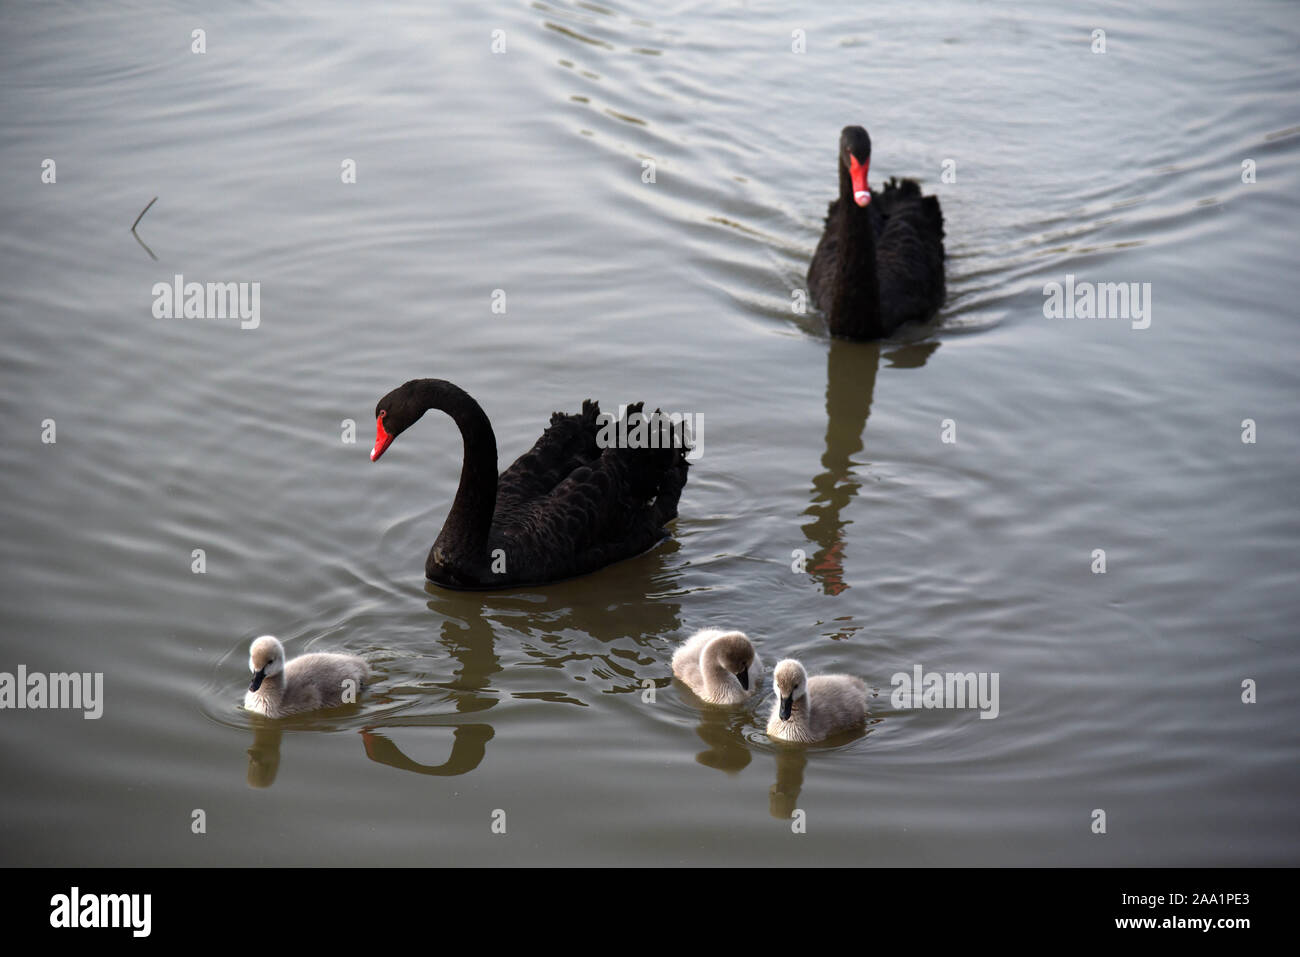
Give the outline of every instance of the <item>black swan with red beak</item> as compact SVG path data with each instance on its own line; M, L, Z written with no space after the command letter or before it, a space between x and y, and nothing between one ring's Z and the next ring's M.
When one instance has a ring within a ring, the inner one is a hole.
M879 191L871 192L867 180L872 145L865 128L851 125L842 130L839 154L839 197L829 205L824 232L812 259L807 278L812 301L826 314L831 335L860 341L886 338L907 322L929 319L942 305L945 293L944 272L943 219L937 197L923 196L916 181L891 179Z
M421 379L409 381L382 398L376 406L377 434L371 460L377 460L398 436L432 408L448 413L463 434L464 454L458 491L443 527L426 560L426 578L452 589L496 589L549 582L581 575L648 550L668 536L664 526L674 519L689 465L681 426L671 433L675 443L657 442L658 447L613 447L600 436L629 435L625 424L641 414L641 403L627 406L622 430L600 414L598 404L587 399L580 414L553 413L549 426L531 449L499 476L495 434L483 409L468 393L444 379Z

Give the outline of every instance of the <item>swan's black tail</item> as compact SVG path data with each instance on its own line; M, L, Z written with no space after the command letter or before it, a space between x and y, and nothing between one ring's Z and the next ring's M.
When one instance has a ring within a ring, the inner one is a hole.
M638 402L628 406L620 426L621 434L635 440L617 450L623 465L631 500L648 507L647 519L654 528L661 528L676 517L679 499L686 481L689 465L686 427L681 419L674 421L657 409L649 415L643 413L643 403Z
M674 449L671 461L661 475L653 510L653 522L660 527L664 527L677 517L679 500L687 479L687 475L690 464L686 458L687 450L684 446Z
M903 211L914 204L919 204L919 219L925 231L934 235L941 239L944 235L944 221L938 198L934 196L923 196L920 185L915 180L891 178L879 191L880 200L877 205L883 215L887 215Z
M932 237L941 240L945 235L943 217L938 198L934 196L927 196L922 199L921 206L922 214L927 230ZM940 258L943 258L943 251L940 247Z

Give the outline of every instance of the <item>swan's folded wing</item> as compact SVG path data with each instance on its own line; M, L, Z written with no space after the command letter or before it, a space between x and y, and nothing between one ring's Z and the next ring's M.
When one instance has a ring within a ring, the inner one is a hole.
M503 513L499 498L494 534L510 562L512 554L528 568L527 576L536 580L580 574L647 550L663 538L662 526L676 517L677 503L688 473L684 447L661 448L605 448L593 462L578 467L546 494L514 503ZM628 415L641 411L639 403L628 407Z
M578 468L592 463L598 459L601 451L597 445L599 405L587 399L580 414L553 413L549 426L529 451L517 459L499 478L495 522L508 523L521 517L519 511L530 503L545 497Z
M877 258L881 302L898 322L929 318L939 307L944 299L944 276L943 221L937 197L923 197L917 184L909 179L897 184L892 179L880 193L884 226L877 239Z

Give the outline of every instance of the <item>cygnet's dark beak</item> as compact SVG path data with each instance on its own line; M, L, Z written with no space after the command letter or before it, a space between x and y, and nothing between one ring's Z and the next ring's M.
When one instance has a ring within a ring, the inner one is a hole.
M781 720L788 720L792 711L793 695L782 697L780 701L780 710L779 712Z
M749 690L748 665L747 665L735 674L744 690Z
M249 688L249 692L257 692L266 675L265 674L265 669L262 669L255 672L250 683Z

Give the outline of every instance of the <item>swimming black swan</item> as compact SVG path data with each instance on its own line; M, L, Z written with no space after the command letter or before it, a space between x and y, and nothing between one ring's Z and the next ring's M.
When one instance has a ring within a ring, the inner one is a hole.
M842 130L839 155L839 197L829 205L824 231L806 276L812 300L827 316L831 335L864 341L888 337L907 321L927 319L937 311L944 299L943 219L937 197L923 197L916 181L891 179L879 192L871 193L867 181L871 144L866 130L854 125Z
M581 575L646 551L668 536L664 526L675 518L688 467L679 426L675 446L633 448L600 447L602 420L597 403L586 399L580 414L553 414L548 428L531 449L498 477L496 440L490 422L480 405L462 389L442 379L411 380L383 397L376 406L377 436L371 459L376 461L396 438L431 408L447 412L461 431L465 452L458 490L448 517L426 560L426 578L453 589L491 589L544 583ZM624 420L632 423L643 406L639 403L627 407ZM628 434L609 426L607 434Z

